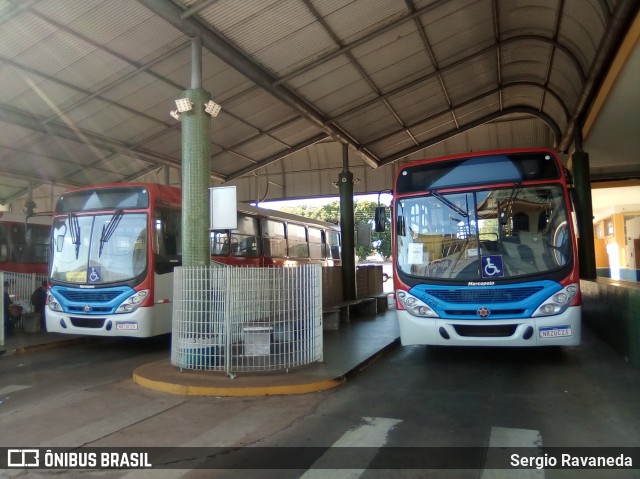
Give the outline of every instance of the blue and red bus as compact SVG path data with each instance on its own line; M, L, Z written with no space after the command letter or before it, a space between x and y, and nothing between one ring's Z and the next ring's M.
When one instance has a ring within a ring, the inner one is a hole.
M578 345L581 337L581 305L576 236L567 173L553 151L545 149L519 149L473 153L410 162L400 167L395 178L392 212L394 283L401 341L405 345L533 346Z
M138 183L105 185L73 190L62 194L56 206L51 234L51 257L49 273L50 291L46 318L48 331L83 335L149 337L172 332L173 269L181 264L182 240L181 190L167 185ZM336 225L246 205L238 205L238 229L211 231L212 261L236 266L281 266L300 263L314 262L329 266L340 264L340 232Z

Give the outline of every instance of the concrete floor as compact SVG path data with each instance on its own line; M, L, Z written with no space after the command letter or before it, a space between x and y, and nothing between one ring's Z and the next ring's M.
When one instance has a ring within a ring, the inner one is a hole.
M132 373L135 384L157 391L185 395L208 396L251 396L289 394L300 394L330 389L343 383L346 377L385 350L399 342L399 332L394 308L370 318L364 318L341 324L337 331L323 331L323 361L281 373L255 374L239 374L232 380L221 372L180 370L171 364L169 358L141 366ZM99 338L42 332L30 333L19 330L6 338L5 355L21 353L49 348L60 347L79 342L95 341Z

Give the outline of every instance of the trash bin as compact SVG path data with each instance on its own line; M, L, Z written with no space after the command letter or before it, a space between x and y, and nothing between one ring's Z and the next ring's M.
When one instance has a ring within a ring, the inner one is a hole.
M271 343L270 339L271 335L271 327L267 325L253 324L248 324L243 326L244 340L244 355L249 357L262 356L266 356L270 355L270 351Z
M189 369L207 369L214 366L218 366L224 363L222 346L218 344L218 338L215 336L208 336L184 338L178 340L177 346L178 350L178 366Z

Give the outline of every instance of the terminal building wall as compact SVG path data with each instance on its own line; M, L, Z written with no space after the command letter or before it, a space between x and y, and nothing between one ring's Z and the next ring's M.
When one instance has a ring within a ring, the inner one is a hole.
M628 206L617 206L599 214L594 221L594 242L597 276L616 280L631 281L640 281L640 205L632 205Z

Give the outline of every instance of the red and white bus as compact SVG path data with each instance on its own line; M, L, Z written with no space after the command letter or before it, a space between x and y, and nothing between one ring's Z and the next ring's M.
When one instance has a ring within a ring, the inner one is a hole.
M395 180L392 213L394 279L401 344L492 346L547 346L579 344L581 333L581 302L576 237L566 173L553 150L519 149L465 154L406 163L399 169Z
M52 218L48 216L30 216L9 212L0 211L0 271L16 273L27 273L46 274L49 256Z
M47 314L47 331L83 335L148 337L171 332L173 285L173 269L181 264L181 189L164 185L139 183L107 185L73 190L62 195L55 209L51 238L52 250L49 273L50 289ZM278 266L306 262L316 262L326 265L338 264L340 256L340 233L336 225L245 205L238 205L238 228L231 231L212 231L211 236L212 260L231 265L260 266Z
M341 265L341 239L339 226L333 224L278 211L255 207L247 204L238 204L238 224L236 230L215 230L211 232L212 250L212 260L233 266L257 266L262 267L312 263L320 263L326 266Z

